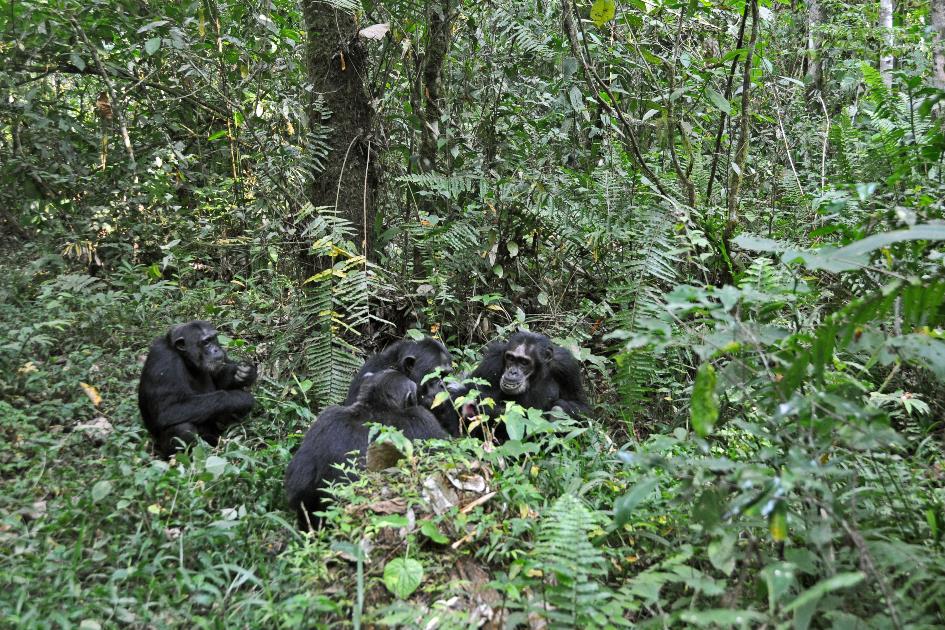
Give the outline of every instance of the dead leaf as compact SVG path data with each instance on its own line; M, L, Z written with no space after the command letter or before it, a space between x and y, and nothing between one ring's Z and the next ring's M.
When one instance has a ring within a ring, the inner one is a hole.
M93 406L97 407L102 403L102 398L99 393L97 389L93 386L83 382L80 382L80 386L82 389L92 402Z

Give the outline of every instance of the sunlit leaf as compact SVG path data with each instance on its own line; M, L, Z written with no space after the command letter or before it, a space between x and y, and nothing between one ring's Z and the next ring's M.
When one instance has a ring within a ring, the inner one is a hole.
M616 11L616 4L614 0L595 0L591 8L590 17L597 27L601 27L608 22L614 19Z

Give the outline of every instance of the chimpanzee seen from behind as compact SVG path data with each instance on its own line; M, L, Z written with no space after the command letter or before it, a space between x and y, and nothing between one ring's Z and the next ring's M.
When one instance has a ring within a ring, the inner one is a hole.
M452 368L452 357L444 345L436 339L426 337L419 341L404 339L389 346L384 350L369 357L350 383L347 397L344 404L349 405L355 402L366 374L379 372L386 369L394 369L405 375L416 384L419 404L432 411L443 428L453 436L458 435L458 416L449 399L432 409L433 401L440 392L447 390L441 377L448 375ZM425 379L423 378L434 373L438 374ZM456 393L454 388L451 392Z
M307 433L286 471L285 487L290 507L297 513L299 529L306 530L319 524L320 520L315 513L324 510L328 484L351 479L335 466L347 461L356 463L358 467L363 468L368 447L369 429L365 424L373 422L397 428L410 440L445 439L449 437L429 410L419 404L416 383L395 369L387 369L380 372L359 374L361 384L353 403L328 407L319 416Z
M254 396L241 388L251 386L257 378L256 367L229 361L225 352L219 345L215 328L207 321L193 321L172 327L167 334L155 339L150 348L139 383L138 394L139 407L145 425L153 437L156 448L166 458L183 446L190 443L198 437L215 446L225 427L247 416L254 403Z

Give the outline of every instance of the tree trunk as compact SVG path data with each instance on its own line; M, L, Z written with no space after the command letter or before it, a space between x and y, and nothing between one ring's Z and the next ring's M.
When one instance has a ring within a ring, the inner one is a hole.
M808 0L807 5L808 28L806 81L809 98L817 92L823 92L822 75L822 43L823 37L821 31L823 20L822 8L819 0Z
M366 52L357 32L357 25L353 16L318 0L303 0L302 5L308 41L306 60L308 75L313 91L309 109L309 120L312 127L322 124L327 128L326 142L330 148L322 170L316 175L308 197L314 205L335 208L356 227L356 239L367 258L373 258L374 194L376 179L376 147L371 145L372 112L364 83L366 75Z
M423 171L437 170L437 143L440 133L439 125L442 112L440 101L442 85L442 69L451 41L451 15L455 3L451 0L432 3L428 8L427 23L428 34L426 46L421 64L420 81L420 99L423 103L422 111L416 113L421 119L421 127L420 166Z
M884 81L888 87L892 87L892 73L894 61L892 50L894 43L893 20L893 0L880 0L879 15L879 27L882 32L882 50L879 65L879 69Z
M931 0L931 19L934 30L934 43L933 48L934 60L933 64L934 70L934 75L933 77L935 86L941 89L945 89L945 0Z

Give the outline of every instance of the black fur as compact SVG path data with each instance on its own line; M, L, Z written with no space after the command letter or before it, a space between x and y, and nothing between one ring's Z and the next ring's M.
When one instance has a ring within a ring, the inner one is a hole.
M515 332L507 341L492 342L486 349L482 360L470 377L487 380L489 385L477 386L481 398L491 397L497 404L503 401L513 401L526 408L531 407L547 411L557 407L571 416L584 414L589 410L582 381L580 364L569 351L553 343L545 335L524 331ZM532 371L524 376L516 366L507 365L506 353L522 346L533 362ZM525 382L523 392L513 395L506 393L501 386L503 375L512 370L518 370L517 377ZM508 437L502 434L499 439Z
M225 427L247 416L254 403L254 396L241 388L251 386L257 378L255 366L230 362L217 341L215 328L206 321L194 321L172 327L168 333L153 341L139 382L138 395L139 408L145 425L153 437L156 449L167 458L180 448L180 442L187 444L199 437L215 446Z
M441 377L449 374L452 368L452 358L449 352L441 342L432 338L427 337L419 341L406 339L396 342L382 351L368 358L352 380L344 405L350 405L356 401L365 374L375 373L388 369L394 369L410 378L418 387L419 404L432 411L443 428L454 437L458 435L458 416L449 399L431 410L436 395L446 388L441 378L428 378L424 383L424 377L439 369Z
M445 439L449 437L430 411L418 403L416 383L395 369L387 369L378 373L359 373L361 385L353 403L340 406L331 406L324 410L309 430L286 470L285 486L290 508L296 512L300 529L306 530L320 522L315 513L324 510L327 494L325 490L329 484L351 478L343 474L335 465L345 462L355 462L360 469L364 467L368 445L369 429L365 423L373 422L397 428L410 440Z

